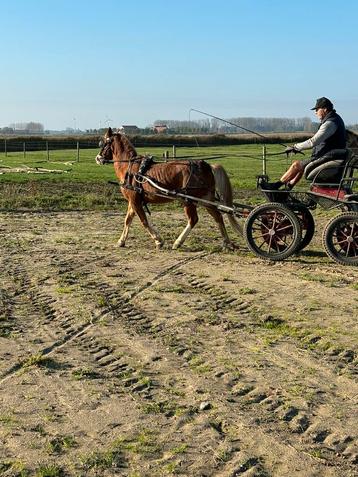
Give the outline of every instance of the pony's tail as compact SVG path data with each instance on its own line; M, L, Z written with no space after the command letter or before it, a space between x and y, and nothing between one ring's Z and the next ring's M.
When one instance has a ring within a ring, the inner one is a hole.
M221 165L217 164L210 165L211 166L215 181L216 190L220 197L221 202L225 205L232 207L233 205L233 196L232 187L228 176L225 170ZM232 214L228 214L228 219L232 227L242 236L243 232L242 226L240 224Z

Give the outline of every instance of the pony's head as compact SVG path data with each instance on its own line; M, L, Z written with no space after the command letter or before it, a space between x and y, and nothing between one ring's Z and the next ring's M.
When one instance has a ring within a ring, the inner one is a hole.
M112 162L115 156L116 162L123 160L130 160L137 157L136 150L127 137L122 134L118 132L114 133L111 128L108 128L103 140L99 144L101 148L100 152L96 157L96 162L101 165Z
M96 157L96 163L100 165L102 165L111 162L113 159L112 142L113 144L114 136L111 128L109 126L108 130L105 135L103 140L100 141L99 145L101 149L99 153Z

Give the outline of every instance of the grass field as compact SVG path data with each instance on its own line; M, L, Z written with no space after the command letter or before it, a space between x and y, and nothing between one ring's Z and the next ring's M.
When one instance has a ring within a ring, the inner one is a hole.
M77 150L67 150L51 151L51 161L47 160L46 152L27 152L25 158L23 153L0 154L0 187L1 193L0 208L10 210L28 208L56 210L87 209L110 209L117 206L120 198L116 188L108 182L116 179L111 165L100 167L94 162L98 149L80 150L80 156L77 162ZM206 159L211 163L220 162L229 174L236 197L242 195L243 191L254 191L256 186L256 176L262 173L262 145L251 145L185 148L177 148L177 158L183 157L197 159ZM286 168L292 159L286 159L286 155L269 156L283 150L282 146L270 144L267 148L267 171L272 178L277 178ZM161 160L166 149L153 147L144 149L138 147L137 154L152 154L156 160Z

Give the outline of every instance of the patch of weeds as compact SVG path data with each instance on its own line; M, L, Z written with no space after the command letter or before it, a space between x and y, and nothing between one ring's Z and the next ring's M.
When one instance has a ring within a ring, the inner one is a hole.
M160 452L160 448L156 441L157 435L153 432L149 430L145 430L132 437L122 437L113 442L108 450L93 452L90 454L81 458L81 465L86 470L94 469L99 470L122 468L126 466L125 452L147 456L147 457L156 454Z
M154 402L146 404L142 408L144 413L149 414L163 414L168 417L172 416L177 415L178 409L179 409L175 402L169 401L162 401L158 402Z
M15 418L10 414L2 414L4 415L0 415L0 424L1 424L5 427L11 428L15 427L18 423L17 419Z
M325 460L325 458L321 449L314 449L310 451L307 452L312 456L316 458Z
M74 290L74 286L70 285L67 286L57 287L56 291L60 294L69 294L73 292Z
M238 369L238 365L236 360L228 358L220 358L219 361L225 368L226 370L230 372L232 376L236 379L240 379L242 375L241 371Z
M276 318L272 316L268 316L265 320L261 321L260 326L265 329L270 330L274 333L279 336L287 336L295 338L301 340L307 335L313 333L308 330L302 330L296 327L291 325L287 322L279 318Z
M243 288L239 288L239 290L240 294L244 295L248 295L257 293L257 291L255 289L247 287L241 287Z
M169 463L164 466L164 471L169 474L173 474L177 473L178 468L180 464L179 462L174 461Z
M4 462L0 462L0 475L2 474L8 470L12 468L12 462L8 461L2 461Z
M188 447L188 445L186 444L181 444L181 445L174 448L169 451L172 455L176 455L185 453Z
M50 454L60 454L67 450L76 446L76 441L74 437L70 436L58 436L53 439L47 444L47 449Z
M97 299L97 305L102 308L106 307L107 306L107 302L105 297L101 296L98 296Z
M329 349L330 347L326 340L322 341L322 337L321 335L325 332L327 332L327 330L317 330L316 333L318 334L314 334L315 330L306 330L306 333L300 336L302 344L308 349L315 350L313 349L318 349L322 351Z
M44 410L45 412L43 416L44 421L49 422L57 422L61 421L62 417L61 415L56 412L56 410L55 406L51 405L50 405L46 407L45 408Z
M313 300L306 303L303 309L305 312L309 312L321 310L322 306L321 303L317 302Z
M194 371L200 374L204 374L209 372L212 370L211 366L207 363L205 363L205 361L202 357L198 356L195 356L189 360L189 367Z
M300 397L304 396L305 395L306 389L302 384L295 384L293 385L288 387L288 391L291 396ZM288 404L285 405L288 406ZM285 407L284 405L283 407Z
M279 318L276 318L272 316L269 316L263 320L260 324L260 326L266 329L275 330L279 330L283 328L283 327L287 325L285 321Z
M351 288L358 291L358 283L355 283L351 285Z
M136 435L131 438L120 439L113 444L122 447L122 449L132 453L147 456L158 454L161 450L159 445L157 442L157 434L149 429L145 429Z
M314 274L307 272L302 272L304 273L299 273L299 277L304 280L309 281L322 283L326 283L329 281L325 275L319 274Z
M87 456L81 457L81 465L85 470L96 469L100 470L121 468L125 465L125 461L122 453L120 449L113 449L106 451L101 451L93 452Z
M42 353L38 353L33 355L32 355L28 358L22 363L22 368L28 368L28 367L40 365L46 358L44 357Z
M64 287L69 286L77 285L81 278L82 278L80 274L79 274L72 271L70 272L66 272L61 274L59 278L59 284Z
M271 347L273 345L277 343L277 337L272 337L266 336L262 338L261 341L263 345L263 346L267 347Z
M11 323L10 319L11 317L6 313L2 314L0 314L0 337L2 337L6 338L10 337L14 327L13 323Z
M220 444L216 450L214 454L214 458L216 462L223 463L228 462L232 457L233 451L231 446L224 442L225 443Z
M147 376L142 376L138 381L137 386L139 386L142 388L150 389L153 385L153 381Z
M184 391L173 386L169 386L171 387L166 387L166 392L174 396L181 397L185 397L186 394L185 391Z
M40 434L41 436L45 436L46 434L46 432L43 426L44 425L38 424L37 425L33 427L30 429L32 432L36 432Z
M61 364L51 358L47 358L47 357L40 353L37 354L33 355L32 355L26 360L22 363L22 369L25 370L33 366L43 367L48 369L51 370L56 370L64 368Z
M7 460L3 461L0 461L0 475L10 475L16 477L28 477L30 474L30 470L26 469L24 464L20 461L14 461ZM8 473L8 471L11 471L11 474Z
M73 380L74 379L78 380L87 379L96 379L100 378L100 375L96 372L92 370L89 368L79 368L81 369L74 370L72 373Z
M35 477L62 477L65 475L63 469L55 464L50 464L48 465L44 464L46 465L41 465L35 472Z

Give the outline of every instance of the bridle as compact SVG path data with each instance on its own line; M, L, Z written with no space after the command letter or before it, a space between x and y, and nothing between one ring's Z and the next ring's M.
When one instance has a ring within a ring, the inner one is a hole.
M100 141L99 146L100 144L101 149L99 154L96 157L96 163L102 165L112 163L114 162L112 158L113 158L112 147L113 140L113 136L108 138L107 138L104 144L103 145L103 141ZM110 153L111 157L109 158L106 157L109 150L110 150L111 154ZM115 161L118 162L120 161Z
M103 147L102 148L99 154L97 155L96 160L97 164L102 165L106 164L123 163L130 163L138 161L140 158L136 156L129 159L127 159L113 160L113 157L112 144L114 140L114 136L113 136L106 139L104 145L103 145L101 140L99 145ZM109 151L110 151L110 157L106 157Z

